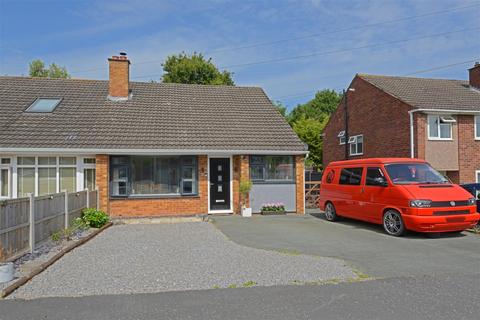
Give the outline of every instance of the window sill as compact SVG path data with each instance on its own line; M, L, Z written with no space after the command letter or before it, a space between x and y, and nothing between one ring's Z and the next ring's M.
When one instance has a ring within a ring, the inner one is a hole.
M431 141L453 141L453 138L430 138L429 136L428 140Z
M348 156L363 156L363 153L358 153L360 154L351 154Z
M114 196L110 195L110 199L115 200L126 200L145 199L172 199L193 198L200 198L200 195L196 194L188 195L173 194L171 195L140 195L120 196Z

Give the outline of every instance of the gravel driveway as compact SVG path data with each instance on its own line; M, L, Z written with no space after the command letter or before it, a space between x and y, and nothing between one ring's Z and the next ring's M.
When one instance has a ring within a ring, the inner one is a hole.
M119 225L111 227L84 245L72 251L35 278L8 297L27 299L52 296L72 296L114 294L146 293L166 291L238 287L254 285L265 286L323 281L330 279L341 279L356 278L355 273L340 260L257 249L241 246L231 241L210 223L191 223L138 225Z

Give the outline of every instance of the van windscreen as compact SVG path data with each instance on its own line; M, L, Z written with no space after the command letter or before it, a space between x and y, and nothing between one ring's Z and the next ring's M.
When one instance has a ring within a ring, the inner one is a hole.
M385 165L386 170L391 180L395 184L438 184L449 183L449 181L443 176L429 165L425 163L404 163L400 164L389 164Z

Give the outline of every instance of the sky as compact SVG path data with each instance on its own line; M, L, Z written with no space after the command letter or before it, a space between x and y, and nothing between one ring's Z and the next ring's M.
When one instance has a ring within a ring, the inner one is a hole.
M468 79L467 69L480 59L480 0L272 0L268 1L234 0L173 0L169 1L157 0L0 0L0 75L28 75L28 63L34 59L42 59L48 64L53 62L66 67L74 78L108 79L107 58L122 51L127 52L131 62L131 81L160 80L162 73L162 63L169 54L201 52L222 69L230 70L237 86L261 86L272 100L279 101L291 108L312 99L316 91L324 89L343 90L357 73L461 79Z

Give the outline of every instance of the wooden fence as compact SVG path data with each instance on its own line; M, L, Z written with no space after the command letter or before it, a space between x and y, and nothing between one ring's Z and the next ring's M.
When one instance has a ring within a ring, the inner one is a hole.
M65 192L35 197L31 196L27 198L23 198L0 201L0 260L6 260L30 250L32 253L35 248L35 245L46 240L55 232L65 228L72 224L75 218L80 217L82 209L89 207L93 208L97 207L97 191L85 191L70 193Z
M305 181L305 204L306 208L317 208L317 201L320 194L320 187L321 181Z

